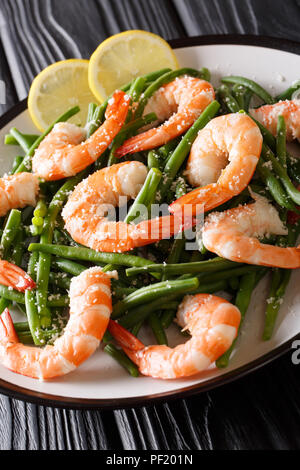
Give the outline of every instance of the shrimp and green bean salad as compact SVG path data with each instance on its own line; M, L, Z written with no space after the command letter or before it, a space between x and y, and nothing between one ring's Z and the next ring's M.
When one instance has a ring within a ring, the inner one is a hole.
M300 268L300 249L296 246L300 227L300 162L287 150L287 141L300 140L300 102L297 98L298 89L294 85L276 97L248 78L237 76L224 77L216 89L211 83L208 69L181 68L177 70L163 69L137 78L115 91L102 105L90 104L86 123L79 127L67 121L80 110L75 106L60 117L41 135L28 135L13 127L5 139L5 144L20 146L20 156L16 157L10 174L0 180L1 250L0 275L0 363L14 372L40 379L50 379L69 373L90 357L100 345L135 378L140 374L162 379L174 379L199 373L215 363L220 369L228 365L254 290L267 274L271 280L267 298L262 341L270 340L276 326L276 319L293 269ZM173 322L182 333L182 343L174 348L168 347L168 330ZM142 327L152 330L156 344L144 345L139 336ZM14 322L9 310L13 303L27 316L23 322Z

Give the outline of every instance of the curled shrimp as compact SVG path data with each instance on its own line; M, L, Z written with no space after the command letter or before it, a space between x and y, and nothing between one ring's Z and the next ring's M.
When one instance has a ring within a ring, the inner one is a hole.
M222 257L233 261L257 265L271 266L289 269L300 268L300 249L295 247L281 247L262 243L257 239L271 234L282 235L287 235L287 230L280 219L277 210L264 198L258 197L255 203L242 206L219 213L213 213L208 216L203 228L202 235L202 239L206 248Z
M189 330L191 338L185 343L172 348L162 345L146 346L120 325L111 320L108 329L119 343L125 352L138 367L141 373L148 376L164 379L172 379L194 375L206 369L223 354L228 350L237 335L241 317L240 312L237 307L224 299L210 294L199 294L185 296L177 311L177 323L185 330Z
M174 138L184 133L190 127L203 111L213 100L215 95L213 87L210 83L198 78L190 77L181 77L161 87L157 91L149 101L145 108L145 114L155 112L160 122L167 120L160 126L142 133L127 140L116 150L116 156L121 157L128 154L150 149L163 145Z
M9 210L16 208L22 208L26 206L36 206L36 199L39 189L39 184L37 176L30 173L24 172L13 175L5 176L0 179L0 217L4 216Z
M135 198L139 192L147 176L147 168L143 163L136 161L128 161L99 170L80 183L73 192L63 210L62 215L65 222L65 227L75 241L96 250L108 252L122 252L131 250L136 247L145 245L173 235L181 229L181 220L171 216L166 216L143 221L135 225L110 220L105 216L110 209L119 205L120 201L124 203L129 199Z
M53 344L42 348L24 345L20 343L8 310L3 313L0 318L0 360L3 365L14 372L34 378L43 379L49 379L67 374L75 369L92 355L98 347L107 327L112 309L110 277L115 273L103 273L100 267L95 267L86 270L78 276L72 279L70 290L70 318L62 336L56 339Z
M74 175L96 161L109 145L120 130L125 121L129 109L130 99L128 95L121 91L116 91L110 100L105 114L106 120L91 137L84 141L86 133L85 130L70 123L59 123L55 125L53 129L41 143L35 153L32 162L33 172L48 181L57 180Z
M262 137L258 127L251 118L244 114L234 113L212 119L199 133L192 146L187 165L186 173L188 180L192 186L201 186L175 201L169 208L172 213L182 210L184 205L189 204L193 206L193 214L197 212L197 205L206 212L224 203L245 189L252 177L259 159L262 145Z
M32 174L25 172L9 176L5 176L0 179L0 216L4 216L9 210L16 208L22 208L26 206L36 206L36 198L39 188L38 177ZM22 292L27 289L31 289L35 287L34 281L20 268L14 264L4 260L0 260L0 284L10 287Z
M250 109L250 114L261 123L275 136L277 132L277 124L278 116L281 115L284 117L286 126L286 135L288 142L296 139L300 140L300 100L294 99L296 100L290 100L280 101L272 105L264 105L258 108L254 109Z

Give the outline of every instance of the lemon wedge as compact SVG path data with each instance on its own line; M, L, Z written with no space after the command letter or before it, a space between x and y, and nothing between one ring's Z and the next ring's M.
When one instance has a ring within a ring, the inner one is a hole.
M166 41L159 36L155 34L140 30L130 30L112 36L101 43L92 55L90 59L88 75L90 89L98 100L102 102L116 89L129 82L136 77L142 75L164 68L168 68L175 69L179 67L177 59L172 49Z
M94 96L90 90L88 82L88 73L89 61L81 59L71 59L52 64L37 75L31 86L28 99L28 107L30 115L36 127L42 132L60 115L72 107L78 105L80 108L80 112L69 120L78 126L84 126L86 121L88 108L89 103L96 101Z

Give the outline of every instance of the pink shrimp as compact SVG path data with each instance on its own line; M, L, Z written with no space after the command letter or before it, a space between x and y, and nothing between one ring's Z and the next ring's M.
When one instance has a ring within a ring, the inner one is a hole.
M233 261L257 265L271 266L288 269L300 268L300 248L292 247L283 247L263 244L256 238L266 236L270 234L283 235L287 235L287 230L280 219L277 210L264 198L258 197L255 203L250 204L231 209L221 213L213 213L208 216L203 228L202 239L204 244L207 249L220 256Z
M16 208L22 208L26 206L35 206L36 202L36 197L39 190L39 184L37 176L25 172L9 176L5 176L0 179L0 216L4 216L9 210ZM14 264L4 260L0 260L0 284L10 287L22 292L28 289L35 288L35 282L23 270Z
M119 221L108 220L106 216L109 208L118 206L123 198L123 205L128 199L136 197L144 182L147 175L147 169L145 165L136 161L128 161L99 170L91 175L77 186L69 198L63 210L62 214L67 230L75 241L96 250L110 252L122 252L131 250L136 247L146 245L167 237L171 237L182 228L180 217L166 216L143 221L135 225Z
M177 312L177 323L191 334L191 338L185 343L172 348L162 345L146 346L119 324L111 320L108 329L121 346L125 352L138 367L141 373L148 376L164 379L172 379L191 376L206 369L223 354L228 350L237 335L241 317L240 312L237 307L222 298L208 294L187 295L180 305Z
M181 197L170 206L170 211L175 214L182 210L183 206L189 204L193 205L193 213L196 213L197 208L202 208L206 212L224 203L245 189L252 177L259 159L262 145L262 137L258 127L251 118L244 114L234 113L212 119L199 133L192 146L187 165L186 174L191 185L200 187Z
M4 216L9 210L16 208L22 208L26 206L36 206L36 199L39 189L39 182L37 176L30 173L24 172L8 176L5 176L0 179L0 217Z
M53 344L42 348L24 345L20 343L8 310L3 313L0 318L0 362L6 367L14 372L34 378L43 379L49 379L67 374L75 369L92 355L98 347L107 327L112 309L110 277L116 275L112 273L103 273L100 267L94 267L86 270L78 276L72 279L70 290L70 318L62 336L56 339Z
M261 123L275 136L277 131L277 120L279 115L281 115L285 118L287 140L290 141L296 139L300 140L300 102L299 98L294 100L290 100L280 101L272 105L264 105L258 108L254 109L250 109L250 114Z
M116 156L121 157L128 154L150 149L163 145L172 139L184 133L190 127L203 111L213 100L215 95L213 87L210 83L198 78L188 77L181 77L161 87L153 96L149 101L145 108L145 114L151 112L155 112L160 122L167 120L160 126L142 133L129 139L123 143L116 152Z
M59 123L55 125L53 129L41 143L35 153L32 162L33 172L48 181L57 180L74 175L94 163L110 144L115 136L117 135L124 123L128 112L130 101L129 96L121 91L116 91L110 100L105 114L106 120L91 137L84 141L85 134L84 130L70 123Z

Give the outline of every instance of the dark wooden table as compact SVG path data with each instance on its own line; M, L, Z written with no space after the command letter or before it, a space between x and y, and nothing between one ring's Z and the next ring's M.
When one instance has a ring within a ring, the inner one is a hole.
M0 449L125 449L178 450L201 449L300 449L300 388L299 367L292 365L291 355L288 354L269 365L234 383L189 399L134 409L98 412L56 409L29 404L0 395ZM0 106L1 113L26 96L32 78L45 66L56 60L72 57L88 57L98 44L109 35L128 29L145 29L159 34L168 39L196 35L237 33L275 36L300 41L300 0L55 0L0 0L1 59L0 79L6 82L6 104Z

